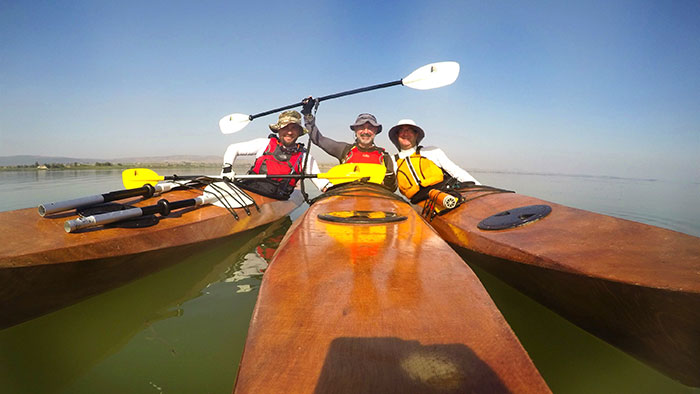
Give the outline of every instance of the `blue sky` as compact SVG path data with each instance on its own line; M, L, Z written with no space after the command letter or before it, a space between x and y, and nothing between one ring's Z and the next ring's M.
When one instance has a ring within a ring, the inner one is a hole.
M415 1L376 4L362 1L293 2L63 1L0 1L0 155L36 154L97 158L183 154L222 155L228 144L266 135L275 115L257 119L236 135L221 135L216 124L221 116L234 112L253 114L295 102L308 95L323 95L398 79L429 62L452 60L462 64L460 77L452 86L426 91L395 87L324 102L319 108L318 123L323 133L335 139L351 141L349 126L359 112L373 112L387 131L399 118L412 118L427 131L423 144L441 146L453 160L465 168L700 180L700 1L473 2ZM393 151L385 132L376 141Z

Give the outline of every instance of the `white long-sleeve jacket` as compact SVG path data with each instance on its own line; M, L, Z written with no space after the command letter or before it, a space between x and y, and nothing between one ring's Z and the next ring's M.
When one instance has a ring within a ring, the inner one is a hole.
M474 177L450 160L442 150L436 147L422 147L419 154L426 157L450 175L462 182L473 182L478 185L482 184L474 178ZM403 159L415 153L415 147L407 150L401 150L398 154L399 158Z
M236 143L229 145L224 155L223 164L224 166L233 165L237 156L255 156L256 159L262 156L270 142L270 138L259 138L244 142ZM313 157L309 155L308 164L305 173L308 174L316 174L320 172L320 170L317 163ZM327 180L315 178L311 180L320 191L329 183Z

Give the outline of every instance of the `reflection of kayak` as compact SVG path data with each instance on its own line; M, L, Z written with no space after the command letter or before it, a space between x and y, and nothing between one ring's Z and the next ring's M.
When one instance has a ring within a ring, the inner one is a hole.
M334 188L312 206L290 228L265 274L251 323L235 389L239 392L498 392L549 392L547 386L513 333L474 274L409 205L377 186L351 184Z
M41 218L33 208L0 213L0 284L0 328L15 324L70 304L80 299L120 285L169 265L170 261L158 258L157 252L164 249L186 246L231 235L269 223L287 215L302 202L300 192L295 192L289 201L279 201L249 193L260 208L259 212L254 207L236 208L238 220L225 208L210 205L197 208L174 211L151 227L135 228L100 228L69 234L64 231L64 223L73 217L73 213L62 214ZM186 200L202 194L200 190L177 190L166 193L169 201ZM156 199L141 200L135 199L128 202L138 206L153 205Z
M189 363L196 363L189 349L184 356L178 352L194 343L199 347L194 353L206 357L217 358L201 348L202 340L183 340L168 344L167 356L160 351L160 346L138 347L140 333L146 333L146 337L157 337L161 344L179 336L197 337L175 327L186 327L188 319L197 320L197 324L212 325L225 325L227 321L249 319L252 308L246 301L227 311L227 318L217 317L214 312L194 317L197 307L188 302L200 297L208 297L209 292L221 285L221 281L236 274L245 254L267 237L274 236L288 228L291 221L287 218L240 234L234 237L206 243L206 248L198 248L189 256L184 256L180 248L164 250L161 258L175 262L174 266L55 312L0 331L0 347L3 359L3 368L0 372L3 394L22 393L76 392L75 382L91 374L90 370L115 354L117 359L131 358L129 368L142 369L152 376ZM216 371L209 374L198 374L197 380L211 390L217 386ZM100 384L99 380L90 392L111 391L115 384L108 379ZM138 391L139 379L133 379L128 383L121 382L120 392ZM140 357L136 358L120 355L125 350L138 348ZM223 332L207 334L209 339L219 336L221 343L227 335ZM227 382L220 378L218 385L224 392ZM170 380L169 385L177 385L178 380ZM164 324L158 324L163 320L171 320ZM116 359L111 359L110 365L114 365Z
M267 239L261 244L256 247L256 254L262 259L269 263L277 249L283 237L283 234L278 236Z
M478 265L588 331L687 385L700 386L700 238L652 226L568 207L513 193L495 193L475 187L461 191L468 201L451 212L433 217L431 224L443 238L458 249L468 262ZM477 224L493 215L508 211L489 220L491 225L500 221L529 217L538 212L517 212L516 208L535 205L548 205L552 212L541 219L515 228L498 230L479 229Z

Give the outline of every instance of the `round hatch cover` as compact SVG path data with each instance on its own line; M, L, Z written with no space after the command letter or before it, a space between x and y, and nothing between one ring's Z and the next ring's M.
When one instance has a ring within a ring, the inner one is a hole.
M358 224L374 224L396 222L406 220L406 216L398 216L395 212L379 211L358 211L338 211L321 214L317 216L321 220L339 223Z
M550 206L546 205L531 205L529 206L519 207L501 212L482 220L477 226L480 230L499 230L513 228L538 220L547 216L552 210Z

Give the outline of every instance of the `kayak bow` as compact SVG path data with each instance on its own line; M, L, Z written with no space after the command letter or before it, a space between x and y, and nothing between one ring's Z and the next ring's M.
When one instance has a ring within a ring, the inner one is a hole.
M347 184L333 188L313 204L290 228L265 274L251 322L235 388L235 392L326 392L343 393L372 392L550 392L525 351L474 274L409 205L377 185Z
M240 218L236 219L228 209L213 205L180 210L164 217L155 226L139 228L103 228L68 234L64 230L64 222L76 215L67 213L41 218L34 208L0 212L0 281L3 285L0 289L0 329L28 320L166 267L170 262L157 258L157 252L163 249L187 246L236 234L274 221L291 213L303 200L299 192L295 191L289 201L280 201L246 192L261 209L231 208ZM202 191L197 189L168 191L168 198L174 200L196 199L202 195ZM154 199L132 199L125 202L136 207L153 205Z
M513 193L499 193L498 189L476 186L460 191L467 201L455 210L433 217L430 225L471 264L476 264L586 330L684 384L700 387L700 238L648 225L568 207ZM517 227L497 229L510 222ZM536 219L540 220L523 223L523 219Z

